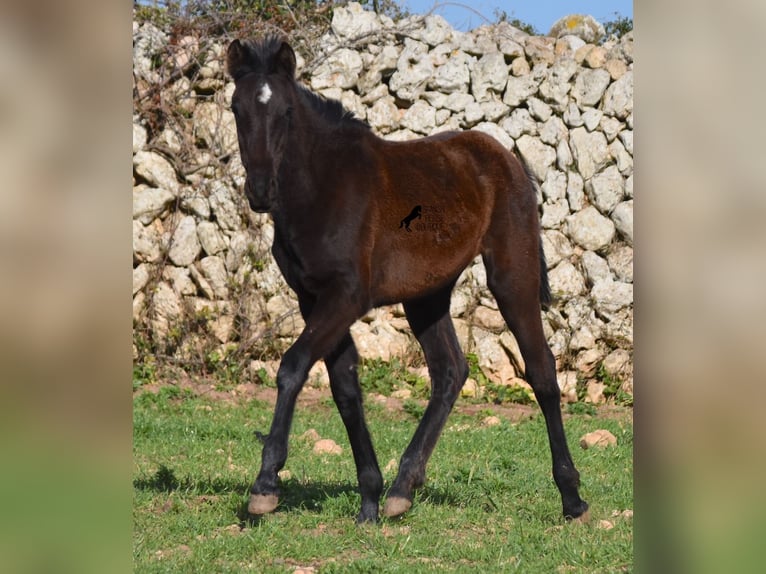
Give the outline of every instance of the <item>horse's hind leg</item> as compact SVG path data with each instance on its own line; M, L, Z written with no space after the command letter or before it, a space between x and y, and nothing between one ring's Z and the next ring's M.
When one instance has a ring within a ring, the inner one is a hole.
M440 292L404 305L406 315L415 335L423 348L432 384L431 396L427 408L413 437L401 459L398 474L390 490L382 513L389 517L401 515L410 508L414 490L425 482L425 467L458 395L468 375L468 366L459 344L449 312L449 304L452 284Z
M532 387L546 422L552 458L554 480L562 496L563 512L566 518L578 518L585 514L589 505L579 497L579 474L574 465L567 445L560 408L560 392L556 379L555 360L545 339L540 314L539 248L531 243L525 250L520 244L525 242L520 238L516 249L512 252L509 246L512 240L505 237L483 253L488 285L508 326L517 339L526 367L526 379Z
M361 509L356 522L375 522L378 518L379 500L383 486L383 481L370 436L364 418L361 389L358 380L357 368L359 357L351 335L347 334L335 351L324 358L330 378L330 383L333 396L347 431L352 449L357 470L358 481L361 495Z

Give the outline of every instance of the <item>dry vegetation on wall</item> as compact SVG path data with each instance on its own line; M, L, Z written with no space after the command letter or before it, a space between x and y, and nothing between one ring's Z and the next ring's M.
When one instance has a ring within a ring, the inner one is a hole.
M315 90L340 99L385 137L413 137L440 128L483 129L524 153L538 154L552 168L547 182L540 174L545 247L558 255L549 261L553 278L572 292L545 316L546 329L557 360L567 400L632 400L632 43L598 37L587 57L562 65L556 39L529 36L503 14L455 48L457 66L446 65L447 45L437 38L451 34L443 20L402 14L395 2L381 0L376 26L353 33L362 9L342 3L303 1L196 0L134 4L133 37L134 166L133 265L134 386L177 372L214 377L223 383L272 382L276 362L304 326L295 300L284 283L270 253L273 228L268 215L251 213L241 191L244 181L228 100L233 88L224 71L225 50L230 40L280 31L296 46L300 78ZM529 400L519 351L487 293L482 264L474 261L458 282L452 309L459 337L471 364L472 393L496 400ZM371 312L352 330L363 358L398 361L400 376L408 377L405 367L422 368L422 358L399 307ZM423 48L435 54L429 77L445 85L454 80L446 71L466 73L469 59L482 73L440 93L404 95L392 83L408 85L398 64L406 55L416 62ZM576 241L566 225L595 222L610 227L613 238L590 248L591 237ZM349 88L329 85L346 65L359 66ZM613 89L629 70L629 112L617 111L623 92ZM630 230L615 229L613 213L629 204ZM484 45L504 43L505 61L484 57ZM549 98L536 91L545 73L547 83ZM580 161L591 163L591 176L580 174ZM347 31L339 32L338 14L345 13ZM612 25L619 37L633 22ZM604 109L611 89L613 111ZM476 94L479 83L488 99ZM576 106L568 91L578 93Z

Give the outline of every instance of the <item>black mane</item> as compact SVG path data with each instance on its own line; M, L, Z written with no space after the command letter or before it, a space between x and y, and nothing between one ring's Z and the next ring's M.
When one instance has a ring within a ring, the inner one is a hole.
M302 101L308 104L311 110L330 123L340 126L362 128L369 130L370 126L365 122L357 117L350 111L345 108L340 101L323 97L311 91L301 84L296 82L297 88Z

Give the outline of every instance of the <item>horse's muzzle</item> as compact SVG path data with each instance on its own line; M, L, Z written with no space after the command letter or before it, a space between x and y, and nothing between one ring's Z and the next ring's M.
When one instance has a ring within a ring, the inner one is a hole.
M264 213L270 211L272 202L271 199L271 192L273 185L273 179L267 176L265 177L247 178L245 185L245 194L248 200L249 205L252 210L259 213Z

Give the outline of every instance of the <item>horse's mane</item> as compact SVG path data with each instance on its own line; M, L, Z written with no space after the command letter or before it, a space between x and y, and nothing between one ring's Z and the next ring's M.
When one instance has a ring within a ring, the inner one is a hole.
M249 73L267 74L276 73L276 57L286 39L283 35L275 34L269 34L258 40L245 40L241 42L248 52L247 66L238 72L240 76ZM300 98L315 113L333 125L370 129L368 124L354 116L353 112L348 110L337 100L325 98L314 93L293 78Z
M307 103L311 110L330 123L339 126L361 128L369 130L370 126L365 122L357 117L343 106L340 101L323 97L314 93L296 81L299 95L304 102Z

